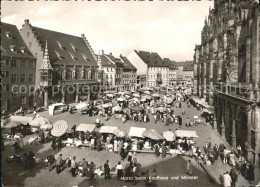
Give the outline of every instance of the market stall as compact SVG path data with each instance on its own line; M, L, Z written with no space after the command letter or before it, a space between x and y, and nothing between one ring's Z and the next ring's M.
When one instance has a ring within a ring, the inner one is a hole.
M146 128L136 127L131 127L128 134L129 137L133 137L144 138L143 134L146 130Z
M91 133L92 132L95 130L96 125L92 124L79 124L79 126L77 126L76 131L89 132Z
M176 138L174 132L173 132L169 130L164 132L163 133L163 137L168 141L174 141Z
M119 128L115 126L102 126L100 129L99 133L104 133L111 134L115 133L113 132Z
M175 133L176 137L187 138L194 138L199 137L196 133L196 131L181 130L176 130Z

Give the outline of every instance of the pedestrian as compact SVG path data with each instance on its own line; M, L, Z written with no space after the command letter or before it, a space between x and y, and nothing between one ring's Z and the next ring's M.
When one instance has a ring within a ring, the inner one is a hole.
M56 172L58 175L61 171L62 161L62 154L61 154L57 157L56 162Z
M229 154L229 159L230 163L229 164L233 166L237 165L236 164L234 151L230 151L232 152Z
M33 108L35 112L37 108L37 103L35 102Z
M122 179L121 178L123 177L123 166L122 166L120 161L119 161L116 167L117 173L117 177L118 181Z
M145 176L145 186L150 186L151 182L151 179L149 174L149 170L147 170Z
M138 176L137 171L137 165L138 164L134 163L132 171L133 183L133 185L136 185L136 177Z
M251 185L252 183L253 185L254 179L254 168L252 164L250 162L249 164L249 168L247 174L247 179Z
M217 144L215 144L213 148L213 150L215 154L215 160L218 160L219 152L219 148Z
M76 177L76 157L74 156L71 162L71 173L73 177Z
M88 164L86 160L84 159L86 158L84 158L81 164L82 168L82 177L86 176Z
M97 147L96 145L97 149L98 152L102 150L101 140L100 139L96 139L98 140L96 141L97 143Z
M128 155L127 161L131 163L132 163L133 157L132 156L132 152L129 152Z
M57 147L59 151L62 147L62 142L61 137L58 137L57 142Z
M224 187L230 187L231 186L231 182L232 180L230 176L228 171L223 175L223 179Z
M190 175L192 175L193 174L192 169L191 160L188 160L188 162L186 168L186 173Z
M23 151L24 147L24 144L22 136L21 138L20 136L19 141L20 150Z
M34 159L35 155L31 152L33 151L29 151L28 158L28 165L29 169L32 169L34 166Z
M162 148L162 158L165 158L166 156L166 147L163 143Z
M159 147L157 143L155 146L155 156L158 158L160 156Z
M179 127L183 126L182 125L182 117L180 115L178 118Z
M93 135L90 142L91 146L91 149L94 150L95 148L95 139Z
M28 168L28 158L27 153L24 153L23 156L23 168L26 169Z
M219 150L220 156L222 161L224 161L224 151L225 147L222 141L221 142L219 146Z
M111 179L110 174L110 168L108 162L109 164L109 160L108 159L104 165L104 168L105 180L107 179Z
M114 141L114 151L117 155L118 153L118 142L116 138Z
M52 142L51 146L55 151L56 147L56 138L54 137L52 137Z
M236 182L238 178L238 176L235 170L235 167L233 166L229 174L230 174L231 180L232 180L231 185L232 187L236 187Z
M52 169L53 165L55 162L55 160L54 153L53 153L47 157L48 163L49 173Z
M238 143L237 148L238 155L242 154L241 153L242 148L241 147Z

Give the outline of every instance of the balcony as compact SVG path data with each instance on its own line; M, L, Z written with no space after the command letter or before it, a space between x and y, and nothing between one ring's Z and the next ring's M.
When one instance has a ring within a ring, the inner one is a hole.
M259 96L260 89L254 89L252 85L253 84L241 83L224 83L218 82L214 84L214 91L217 92L227 95L228 95L240 98L241 99L249 101L255 101Z

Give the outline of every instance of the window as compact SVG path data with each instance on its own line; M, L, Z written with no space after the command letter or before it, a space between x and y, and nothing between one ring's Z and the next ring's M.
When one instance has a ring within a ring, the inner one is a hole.
M1 109L3 110L7 110L7 100L2 100L1 103Z
M24 83L25 81L25 74L21 74L21 83Z
M60 54L60 52L59 54L56 50L55 52L59 59L63 59L63 58Z
M109 68L107 68L107 72L109 72Z
M16 67L16 60L12 60L11 63L11 67Z
M60 43L62 42L57 41L57 45L58 44L60 48L64 50L66 48Z
M26 97L25 96L21 96L21 102L22 104L26 104Z
M9 84L3 84L2 87L2 91L4 92L8 92L9 90Z
M34 62L33 61L29 61L29 68L34 68Z
M2 71L2 77L9 77L9 71Z
M11 81L12 83L16 83L17 81L17 75L13 74L11 77Z
M33 82L34 80L34 74L29 74L29 82Z
M25 68L25 61L23 59L21 62L21 68Z
M75 44L74 46L71 42L70 44L74 51L78 51L78 50L75 46Z

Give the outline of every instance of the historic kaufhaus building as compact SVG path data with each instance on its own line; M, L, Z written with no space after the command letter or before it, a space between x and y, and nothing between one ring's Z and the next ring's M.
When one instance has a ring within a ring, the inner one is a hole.
M259 168L260 138L260 109L260 100L259 57L260 53L259 48L260 20L259 3L255 1L215 0L214 5L214 9L210 9L201 34L201 45L195 45L194 64L194 83L197 87L197 93L201 98L205 98L208 103L214 107L214 111L215 117L214 122L214 126L218 131L235 149L237 145L241 145L245 157L251 162L255 164L255 168Z

